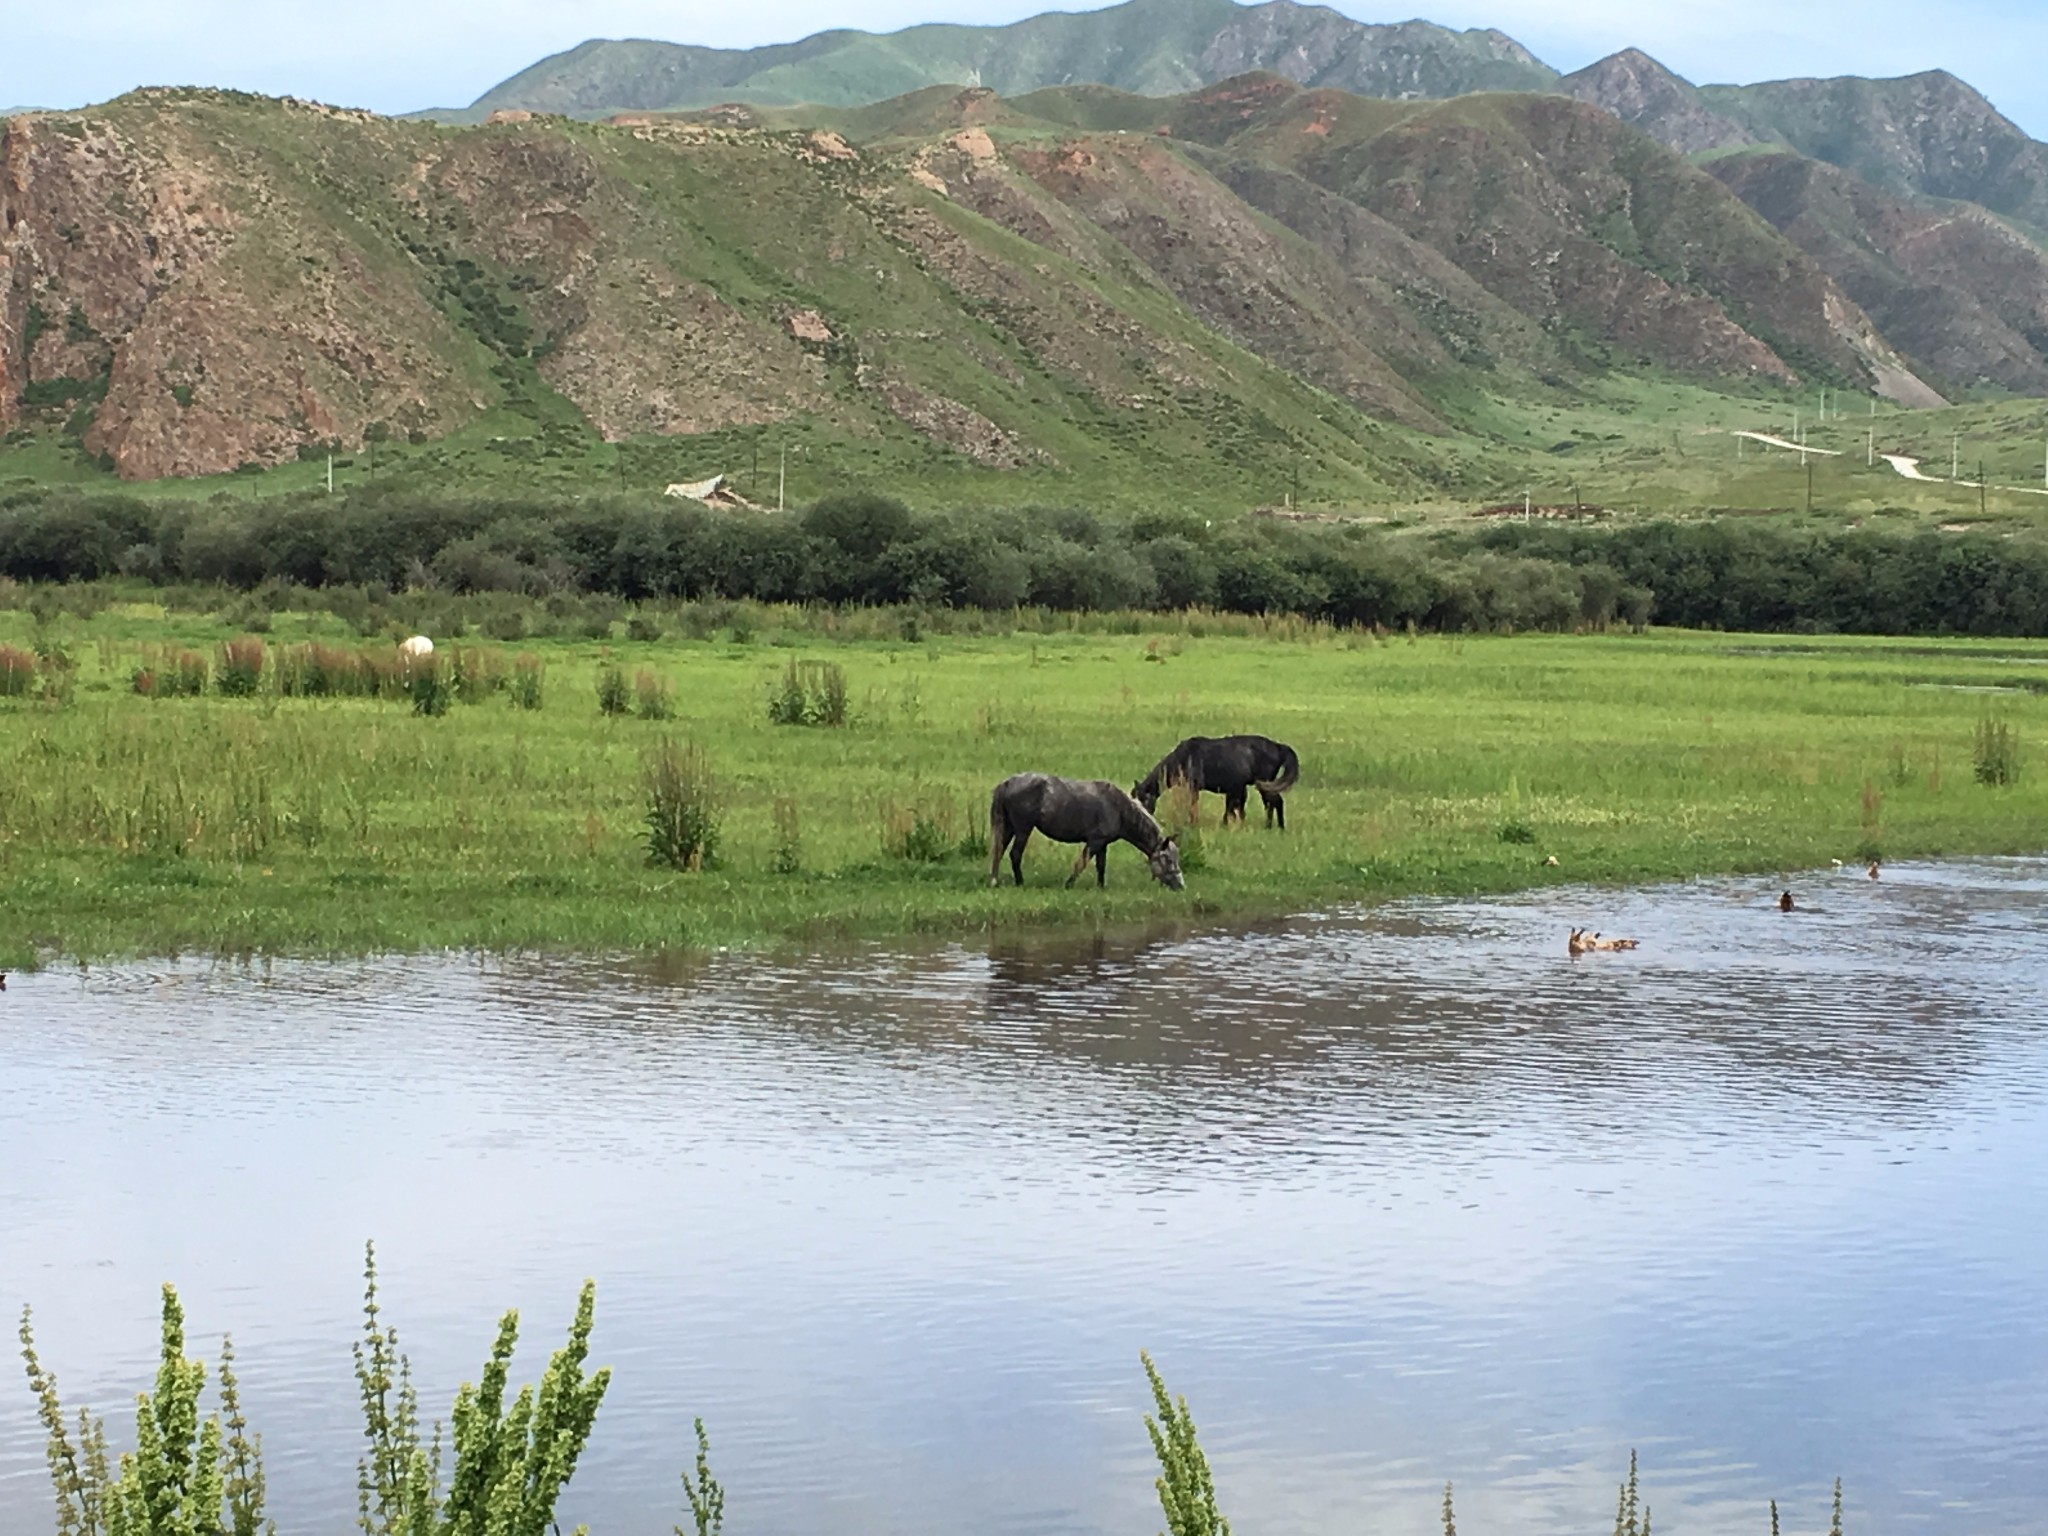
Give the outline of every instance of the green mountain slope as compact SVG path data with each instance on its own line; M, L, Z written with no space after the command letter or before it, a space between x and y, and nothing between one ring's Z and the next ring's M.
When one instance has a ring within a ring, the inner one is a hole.
M1878 188L1971 202L2048 230L2048 148L2030 138L1970 86L1941 70L1898 79L1789 80L1746 86L1708 86L1700 94L1707 105L1748 129L1759 141L1783 143L1805 155L1849 170Z
M1510 39L1490 30L1459 32L1422 22L1369 26L1328 9L1279 0L1243 7L1230 0L1130 0L1098 11L1044 14L1005 27L924 25L885 35L840 30L769 48L727 51L657 42L594 40L540 62L488 91L466 110L435 115L454 121L475 121L495 110L533 110L596 118L623 112L681 110L725 101L842 106L873 102L936 84L981 85L1008 96L1078 82L1095 82L1141 94L1166 96L1254 69L1275 69L1301 81L1379 95L1443 97L1476 90L1545 90L1557 75Z

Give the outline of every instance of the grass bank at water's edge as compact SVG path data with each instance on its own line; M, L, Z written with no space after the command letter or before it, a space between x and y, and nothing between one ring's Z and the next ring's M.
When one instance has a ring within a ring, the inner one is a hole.
M435 949L618 950L1067 924L1223 920L1360 900L1748 872L1770 877L1837 859L2032 852L2048 844L2048 770L2028 763L2048 721L2048 643L1746 639L1702 634L1406 639L1278 621L1262 636L1166 617L1151 631L836 643L796 630L688 640L538 642L526 647L546 669L540 710L519 709L502 690L428 718L393 700L278 697L269 671L253 698L138 696L129 679L166 644L212 654L231 633L217 622L128 606L32 632L27 614L0 613L0 645L56 645L76 663L66 702L0 697L0 965L181 953L306 955ZM1024 889L986 887L987 792L1003 775L1030 768L1129 784L1184 735L1258 731L1293 743L1304 763L1285 835L1216 827L1221 802L1206 799L1183 895L1154 886L1131 849L1111 850L1108 891L1060 888L1073 851L1034 842ZM702 747L717 778L723 818L713 867L681 873L645 863L642 769L649 748L672 735ZM790 659L834 661L844 669L851 717L843 728L772 724L768 701ZM600 716L595 681L608 663L673 686L673 719ZM1984 720L2004 723L2021 746L2017 783L1977 783L1972 748ZM362 644L330 619L279 614L265 645Z

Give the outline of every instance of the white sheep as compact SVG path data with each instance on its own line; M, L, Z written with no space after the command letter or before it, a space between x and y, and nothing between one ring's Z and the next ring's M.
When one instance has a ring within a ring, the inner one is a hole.
M432 656L434 649L432 640L423 635L415 635L399 643L398 649L402 664L409 674L415 664Z

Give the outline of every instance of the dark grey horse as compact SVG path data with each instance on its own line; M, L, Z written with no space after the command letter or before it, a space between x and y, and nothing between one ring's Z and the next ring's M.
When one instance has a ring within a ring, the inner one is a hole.
M1226 797L1224 820L1244 820L1249 788L1257 788L1266 808L1266 827L1285 830L1284 794L1299 781L1299 762L1293 748L1259 735L1239 735L1222 738L1189 737L1181 742L1131 792L1148 811L1155 811L1159 798L1173 782L1185 781L1193 793L1212 792Z
M1105 884L1105 851L1112 842L1127 841L1147 856L1153 878L1176 892L1184 888L1177 843L1164 834L1150 813L1116 785L1105 781L1080 781L1029 772L1013 776L995 787L991 804L991 886L999 884L1001 862L1007 848L1016 884L1022 885L1022 855L1034 831L1056 842L1083 844L1082 852L1065 883L1071 887L1092 858L1096 866L1099 887Z

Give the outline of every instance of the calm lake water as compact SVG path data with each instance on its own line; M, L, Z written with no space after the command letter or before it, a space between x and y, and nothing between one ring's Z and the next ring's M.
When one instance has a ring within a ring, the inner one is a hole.
M2048 862L1998 861L1809 876L1789 917L1756 881L1330 913L1244 930L657 962L431 960L238 968L196 963L14 977L0 1009L0 1303L33 1303L44 1360L125 1439L154 1355L156 1286L175 1280L206 1352L232 1331L286 1532L352 1530L357 1436L349 1347L360 1322L362 1240L377 1238L386 1300L435 1412L482 1363L500 1310L522 1309L526 1377L560 1338L583 1276L598 1280L597 1358L618 1372L564 1515L604 1535L663 1532L680 1519L692 1415L706 1418L734 1529L755 1534L1156 1531L1140 1347L1190 1399L1228 1511L1242 1531L1434 1534L1443 1481L1456 1481L1461 1529L1512 1536L1605 1530L1633 1446L1659 1533L1760 1536L1774 1495L1792 1533L1825 1529L1829 1481L1844 1476L1854 1535L2048 1529ZM39 1433L18 1374L0 1388L0 1532L50 1530ZM1568 959L1571 922L1641 937L1638 953Z

